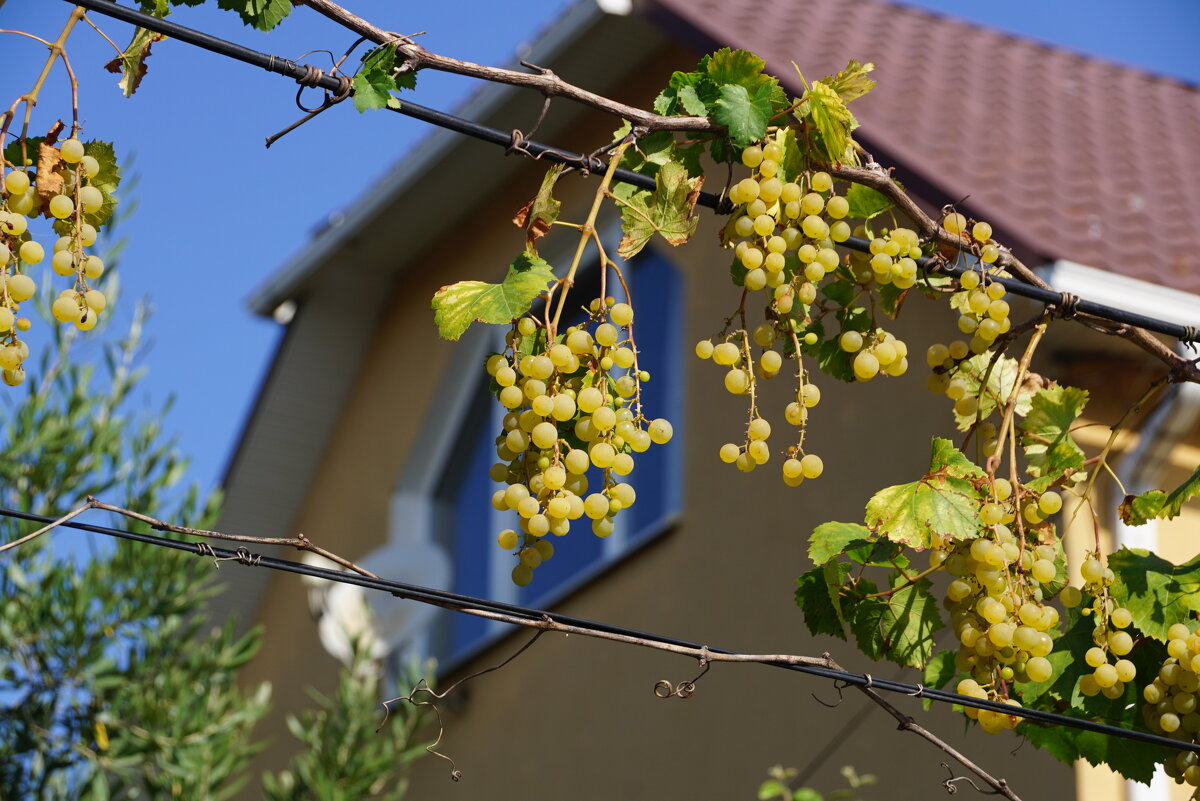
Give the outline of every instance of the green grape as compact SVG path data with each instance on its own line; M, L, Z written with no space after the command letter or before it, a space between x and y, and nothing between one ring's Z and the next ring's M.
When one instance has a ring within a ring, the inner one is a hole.
M732 394L744 394L747 390L749 386L749 376L745 370L735 368L728 371L725 376L724 381L725 388Z
M673 428L670 422L663 418L659 418L652 421L648 426L647 431L652 441L656 444L665 444L670 441L673 436Z
M728 463L734 463L741 454L741 449L736 445L732 443L725 443L720 449L719 456L722 461Z
M963 233L966 227L966 219L962 214L956 213L949 213L942 219L942 228L952 234L959 234Z
M830 175L825 172L816 172L811 176L810 185L815 192L825 192L832 188L833 181Z
M869 380L878 374L880 367L878 359L869 351L863 351L859 352L855 357L853 363L853 370L856 378L861 381L865 381Z
M860 351L863 345L863 336L857 331L850 330L843 333L839 339L839 345L842 350L850 353L854 353Z
M533 573L531 569L524 564L518 564L512 571L511 576L513 583L518 586L523 587L528 586L532 581Z
M990 240L993 232L991 225L985 222L977 222L972 229L972 236L980 242L984 243Z
M80 205L85 213L94 213L100 210L103 205L103 195L98 188L88 185L79 188L77 195Z
M807 479L814 479L820 476L823 471L823 462L821 458L814 454L807 454L800 460L803 475Z
M4 182L5 188L10 195L22 195L30 188L31 182L27 173L17 170L12 170L5 175Z
M747 447L747 454L754 462L757 465L765 464L769 460L770 454L769 447L765 441L759 440L754 440L749 443Z
M73 137L63 141L60 147L60 152L62 160L70 164L78 163L84 156L84 145L77 139Z
M74 202L69 196L59 194L51 198L49 205L49 210L52 215L60 220L70 216L74 213Z
M762 418L756 418L749 423L748 430L748 437L752 440L765 440L769 438L771 431L771 427L769 422Z
M6 281L6 287L11 299L19 303L23 302L33 297L36 292L36 285L33 279L26 275L22 274L15 274L9 276Z
M511 529L506 529L501 531L497 539L500 548L507 550L512 550L517 546L518 540L517 532Z

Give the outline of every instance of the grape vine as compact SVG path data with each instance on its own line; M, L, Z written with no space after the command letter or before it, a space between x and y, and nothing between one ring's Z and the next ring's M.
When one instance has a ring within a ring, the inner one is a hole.
M1059 308L1014 321L1005 280L1045 286L995 238L989 222L969 218L951 205L931 218L854 139L853 101L873 89L872 65L850 61L844 71L810 82L799 74L800 96L792 96L752 52L724 49L703 58L693 71L675 73L650 110L636 109L566 84L546 69L534 73L488 68L441 56L359 19L330 0L307 0L304 4L375 43L340 93L306 119L343 100L350 87L358 110L397 108L396 92L412 87L419 69L436 69L522 86L611 113L625 122L584 164L608 163L584 220L564 221L554 190L568 172L553 166L537 194L515 216L527 240L500 283L464 281L440 289L431 301L440 334L457 340L474 321L506 326L504 344L482 366L503 414L495 442L493 506L514 520L496 539L511 556L513 583L527 586L575 522L587 518L593 535L606 538L637 499L630 479L639 455L672 439L672 424L644 406L642 387L652 376L641 367L634 323L654 311L638 306L626 279L627 263L656 238L678 247L694 236L701 188L721 175L722 246L731 252L729 275L737 305L693 350L716 367L725 390L746 399L746 418L730 424L728 438L713 457L748 473L776 458L787 486L821 478L825 463L805 443L824 380L858 383L902 378L910 371L910 345L886 329L914 294L944 299L958 316L953 338L923 346L929 392L946 400L962 441L933 438L929 470L911 482L881 489L867 501L863 521L818 525L808 541L813 568L799 577L795 598L812 633L853 639L866 655L923 671L924 685L1002 704L1004 710L965 708L965 714L989 734L1014 729L1061 759L1104 762L1127 777L1146 782L1156 762L1180 782L1200 788L1196 755L1142 742L1122 749L1023 720L1022 709L1053 711L1161 734L1186 744L1200 741L1200 629L1193 594L1200 589L1200 557L1179 566L1144 551L1100 548L1097 479L1107 471L1116 433L1169 382L1200 380L1200 367L1141 330L1090 320L1140 346L1169 369L1116 425L1102 453L1089 459L1074 437L1089 394L1032 371L1031 363ZM85 331L96 325L108 302L96 282L105 266L90 250L113 211L119 173L111 144L82 140L77 104L42 137L30 136L30 114L52 65L61 60L76 89L64 42L84 12L77 8L57 40L35 85L0 116L0 369L7 385L23 381L30 321L20 308L39 292L32 268L43 262L72 283L48 304L55 319ZM1200 468L1179 486L1125 497L1118 511L1128 525L1175 517L1200 491ZM127 95L135 92L156 34L141 28L115 62ZM1098 534L1077 570L1066 563L1062 518L1083 514ZM268 31L293 10L289 0L230 4L247 24ZM577 237L570 264L558 273L539 251L546 236ZM605 208L621 218L623 236L613 254L596 231ZM794 380L782 410L765 408L761 381ZM581 298L577 278L590 251L598 264L599 291ZM191 0L146 0L142 6L160 16ZM653 188L616 179L632 171ZM42 218L58 238L39 241ZM22 102L26 111L19 133L11 131ZM949 648L935 638L942 628L954 635ZM1015 798L1002 782L988 780L994 790Z

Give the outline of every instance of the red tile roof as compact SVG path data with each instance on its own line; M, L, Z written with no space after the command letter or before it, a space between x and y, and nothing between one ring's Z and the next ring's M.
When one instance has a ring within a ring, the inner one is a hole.
M1047 259L1061 258L1200 294L1200 88L923 10L875 0L645 0L642 9L697 45L741 47L759 53L796 94L801 90L790 62L795 61L809 80L841 70L850 58L876 63L877 87L853 106L862 126L856 136L884 165L894 164L919 177L936 191L926 199L939 204L969 196L963 210L989 222L1020 249Z

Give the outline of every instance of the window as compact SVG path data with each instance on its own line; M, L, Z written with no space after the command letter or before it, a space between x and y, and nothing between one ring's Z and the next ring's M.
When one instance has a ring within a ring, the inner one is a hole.
M495 436L501 430L504 411L489 392L481 366L486 354L502 348L501 329L480 327L459 349L449 373L457 385L441 388L447 403L438 407L436 422L444 431L425 431L413 454L429 454L435 462L410 467L393 503L393 537L429 536L448 557L447 590L530 606L548 607L667 529L680 512L682 489L681 353L682 341L681 277L667 261L648 249L625 269L631 292L643 309L635 324L641 367L652 374L642 391L647 415L670 418L677 432L671 443L637 455L635 470L626 478L638 493L637 503L617 516L614 533L603 540L592 534L586 518L576 521L567 537L551 537L555 556L537 569L533 584L522 589L511 583L512 556L495 544L499 530L515 527L511 512L495 511L489 500L499 486L489 478L488 469L495 461ZM508 629L504 624L441 610L425 632L383 632L394 649L418 643L417 650L438 659L442 669L450 669L488 645ZM599 292L594 272L579 281L579 297L593 297ZM600 482L598 470L592 486Z

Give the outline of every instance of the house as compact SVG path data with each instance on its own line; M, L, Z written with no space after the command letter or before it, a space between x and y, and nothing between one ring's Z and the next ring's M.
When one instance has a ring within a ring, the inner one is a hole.
M457 344L441 341L428 302L437 288L460 279L497 280L523 242L509 218L537 189L544 166L455 134L434 131L253 297L252 308L288 327L227 474L224 530L285 537L296 531L383 574L750 652L832 653L849 668L920 680L909 671L871 665L840 641L809 637L791 597L813 526L828 520L858 520L871 493L924 471L930 432L950 432L947 403L926 393L920 369L898 382L846 386L825 378L809 436L826 467L821 480L790 490L772 470L744 476L716 459L718 447L739 432L745 409L690 352L737 304L737 290L723 281L730 255L715 246L719 220L705 210L694 242L680 249L652 246L636 263L632 293L654 298L657 353L650 401L675 422L676 440L637 469L638 515L608 540L575 531L529 589L512 586L507 558L496 546L486 470L497 420L484 398L481 363L498 335L478 325ZM702 53L722 45L752 49L798 94L791 60L809 77L834 73L850 58L876 62L879 86L857 106L862 144L932 210L948 202L995 226L996 235L1060 289L1188 325L1200 313L1200 91L1195 87L880 0L749 3L745 0L643 0L624 16L581 1L546 33L526 58L581 86L646 108L675 69L689 69ZM475 679L446 708L443 748L464 772L463 785L451 785L442 759L417 763L410 797L589 798L731 798L750 795L774 763L796 766L810 785L834 790L842 764L878 775L896 801L936 797L947 776L938 753L853 695L840 704L828 683L762 667L715 665L688 700L656 698L655 681L692 678L697 666L688 659L575 637L548 636L503 670ZM278 687L275 732L307 682L330 684L338 664L324 652L300 580L255 572L217 603L266 626L264 652L246 672ZM1167 799L1174 790L1125 788L1104 770L1067 767L1017 741L964 730L955 712L937 708L922 719L1032 798ZM1118 417L1156 366L1126 342L1063 322L1055 325L1040 360L1042 370L1094 391L1090 419L1107 425ZM526 633L393 601L380 607L392 645L437 654L447 678L499 663L525 641ZM1161 407L1143 436L1122 439L1120 469L1132 486L1179 481L1200 459L1195 396L1189 390ZM488 84L456 113L502 130L529 129L541 108L540 95ZM556 100L536 138L583 153L606 143L615 121ZM1180 533L1200 522L1195 506L1175 521L1132 531L1102 520L1109 541L1155 545L1173 559L1192 556ZM895 331L919 350L956 332L945 305L915 297ZM560 183L565 219L581 217L596 183L573 175ZM261 759L276 765L288 751L281 735ZM1107 430L1097 424L1079 437L1097 451ZM566 259L566 241L542 249L552 264Z

